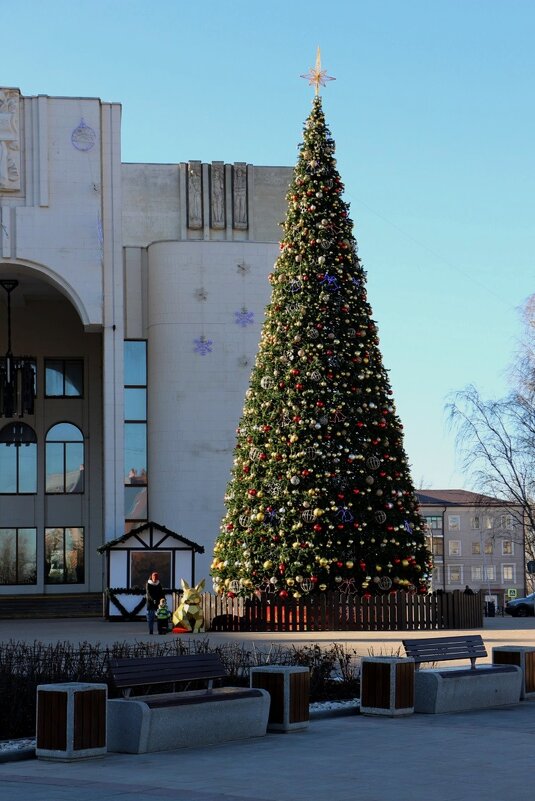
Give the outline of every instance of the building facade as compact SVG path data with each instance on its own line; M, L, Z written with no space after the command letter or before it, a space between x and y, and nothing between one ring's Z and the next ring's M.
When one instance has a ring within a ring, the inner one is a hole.
M18 89L0 88L0 595L100 592L104 585L104 560L97 548L149 520L207 547L196 572L207 576L211 551L223 511L223 498L232 462L234 438L270 292L268 277L278 251L279 223L284 217L291 168L193 161L170 164L122 164L121 159L121 106L87 98L24 97Z
M462 590L468 585L474 592L482 590L487 600L492 601L501 609L509 598L525 595L525 533L523 517L521 508L502 500L463 490L423 490L418 492L421 513L426 522L428 547L433 554L434 562L432 589L445 591Z

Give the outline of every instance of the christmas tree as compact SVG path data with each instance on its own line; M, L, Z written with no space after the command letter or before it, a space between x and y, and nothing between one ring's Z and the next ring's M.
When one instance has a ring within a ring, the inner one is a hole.
M287 198L288 208L280 254L270 279L273 289L237 435L234 464L225 499L227 509L215 547L211 571L216 592L230 596L273 593L283 598L335 589L367 595L405 590L427 592L431 563L403 444L402 426L395 410L388 376L382 362L377 330L366 295L366 274L360 262L334 154L334 142L326 125L320 96L316 93ZM316 89L324 74L317 71Z

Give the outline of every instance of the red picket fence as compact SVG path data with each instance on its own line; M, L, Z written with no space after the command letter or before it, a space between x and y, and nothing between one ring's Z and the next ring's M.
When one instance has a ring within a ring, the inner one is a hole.
M350 595L334 592L292 600L269 597L245 599L220 597L207 593L202 597L206 631L310 632L329 631L398 631L483 628L483 599L481 594L465 595L458 590L450 593L422 595L401 592L364 599L356 595Z

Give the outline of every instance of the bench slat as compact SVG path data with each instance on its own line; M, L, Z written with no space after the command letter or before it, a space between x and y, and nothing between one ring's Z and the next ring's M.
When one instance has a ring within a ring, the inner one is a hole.
M116 688L122 688L135 687L196 680L211 680L225 677L227 673L219 657L212 654L197 654L174 657L149 657L113 659L109 661L109 671Z
M461 659L470 659L474 665L475 659L487 656L487 652L480 635L470 635L463 637L458 636L402 640L407 656L412 657L416 663L454 660Z

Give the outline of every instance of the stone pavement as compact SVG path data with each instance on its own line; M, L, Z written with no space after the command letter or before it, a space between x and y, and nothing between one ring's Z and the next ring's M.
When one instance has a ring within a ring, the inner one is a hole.
M272 642L287 646L314 643L327 646L334 642L347 645L362 655L393 655L400 649L402 637L444 636L448 634L458 634L481 633L490 655L493 645L526 645L535 646L535 618L496 617L484 619L484 629L464 631L366 632L270 633L249 632L231 633L215 633L191 635L168 635L200 640L208 639L214 644L239 642L248 648L256 647L268 649ZM85 641L109 646L115 642L158 642L161 638L156 635L149 636L145 622L108 622L100 618L72 618L68 619L26 620L0 619L0 643L11 640L32 642L36 640L46 643L68 641L76 643Z
M143 755L108 755L100 760L72 763L53 763L36 760L0 764L0 801L136 801L150 798L183 801L335 801L473 801L533 801L533 743L535 739L535 702L529 701L513 707L447 715L421 715L392 719L354 715L312 721L308 730L286 734L270 734L262 738L207 747Z
M535 795L533 787L533 744L535 740L535 701L527 701L513 707L444 715L418 715L395 719L363 716L355 714L312 720L308 730L219 745L144 755L109 754L100 760L71 763L55 763L33 760L0 764L0 801L136 801L150 797L186 801L332 801L507 801L532 801ZM96 642L145 639L144 625L71 620L67 621L0 621L0 639L85 640ZM305 641L343 642L363 653L373 650L391 653L402 635L398 633L330 633L326 635L211 635L209 639L261 644L261 640L290 642ZM486 621L482 633L489 652L493 644L535 644L535 619L515 620L497 618Z

